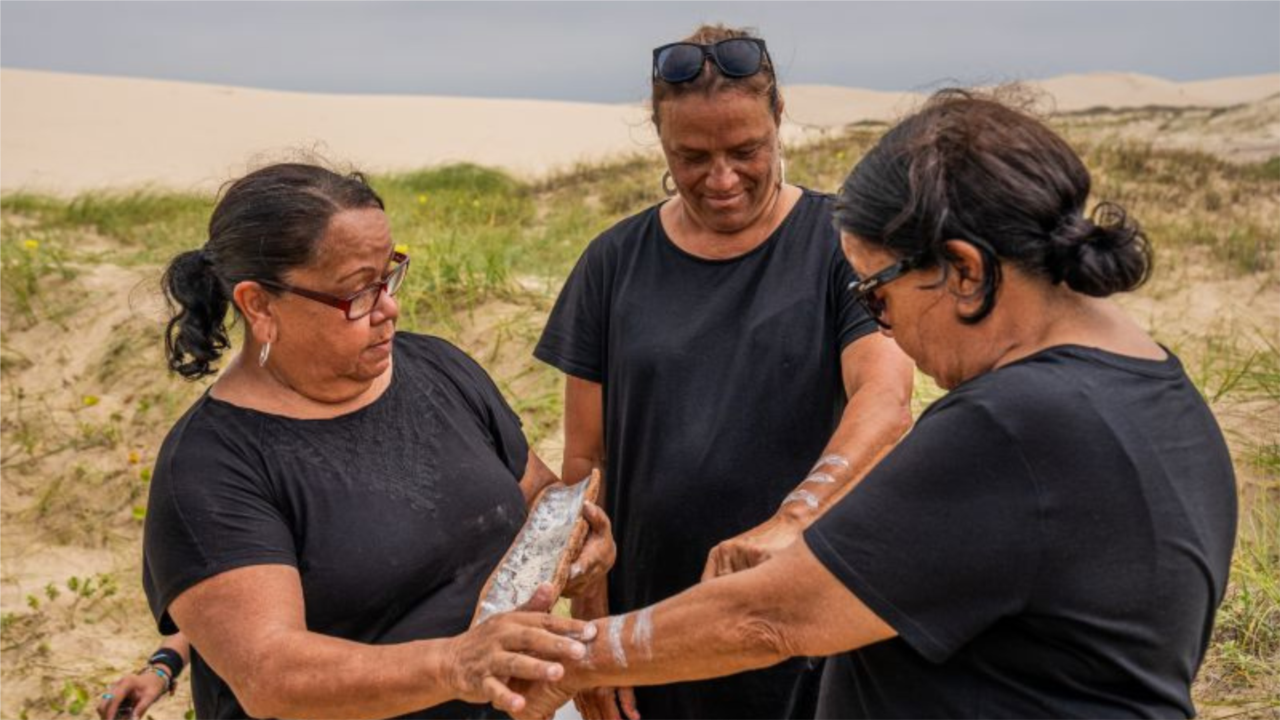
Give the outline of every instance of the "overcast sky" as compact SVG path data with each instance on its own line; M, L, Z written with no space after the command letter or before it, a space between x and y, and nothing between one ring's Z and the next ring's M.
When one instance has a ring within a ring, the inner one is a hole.
M684 36L703 20L756 27L767 41L784 83L817 83L890 90L924 89L946 81L967 84L1100 71L1138 72L1180 81L1280 72L1280 2L785 2L647 3L601 2L42 2L0 1L0 66L185 80L287 90L351 93L437 94L621 102L645 97L652 47Z

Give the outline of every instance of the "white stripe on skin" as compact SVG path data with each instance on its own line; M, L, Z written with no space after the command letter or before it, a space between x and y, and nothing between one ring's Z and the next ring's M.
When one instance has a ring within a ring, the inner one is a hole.
M820 501L813 493L805 490L797 490L788 495L783 501L783 505L794 502L803 502L811 508L815 509L819 507Z
M813 473L802 482L809 482L817 484L834 484L836 481L834 477L826 473Z
M812 472L825 465L829 465L845 469L849 469L850 465L849 461L843 456L836 454L830 454L820 458L811 471Z
M607 634L610 647L615 663L622 668L628 668L627 658L622 640L623 629L623 625L625 621L625 616L620 615L610 618L608 628Z
M634 650L639 652L645 661L652 657L652 608L645 608L635 615L631 636L631 642Z

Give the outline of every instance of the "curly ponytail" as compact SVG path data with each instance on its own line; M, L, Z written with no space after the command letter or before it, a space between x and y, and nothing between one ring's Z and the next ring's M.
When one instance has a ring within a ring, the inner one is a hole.
M214 373L212 366L229 345L225 324L229 297L201 249L178 254L169 264L162 279L162 288L171 313L165 332L165 345L168 367L190 381Z

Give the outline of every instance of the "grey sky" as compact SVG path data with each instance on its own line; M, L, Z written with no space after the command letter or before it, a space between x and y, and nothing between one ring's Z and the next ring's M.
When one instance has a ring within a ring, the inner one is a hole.
M645 3L493 2L40 2L0 1L0 66L199 81L287 90L351 93L437 94L617 102L645 97L651 47L683 37L702 20L757 27L768 42L784 83L818 83L891 90L924 88L946 81L973 83L1099 71L1138 72L1181 81L1280 72L1280 2L790 2Z

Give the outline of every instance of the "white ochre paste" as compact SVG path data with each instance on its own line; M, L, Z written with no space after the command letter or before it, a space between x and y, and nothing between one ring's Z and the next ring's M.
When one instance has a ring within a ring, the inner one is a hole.
M817 509L820 503L816 495L806 490L796 490L788 495L783 501L783 505L794 502L804 502L809 508Z
M622 638L625 616L620 616L611 617L608 624L607 634L608 640L615 663L622 668L628 667L627 658L623 644Z
M631 643L634 651L639 652L641 657L646 660L652 658L652 608L646 608L637 613L634 617L631 635Z
M834 477L827 473L816 472L805 478L804 482L808 482L818 484L834 484L836 481Z
M828 454L819 459L811 472L828 465L844 469L848 469L850 465L849 461L841 455L835 454Z

